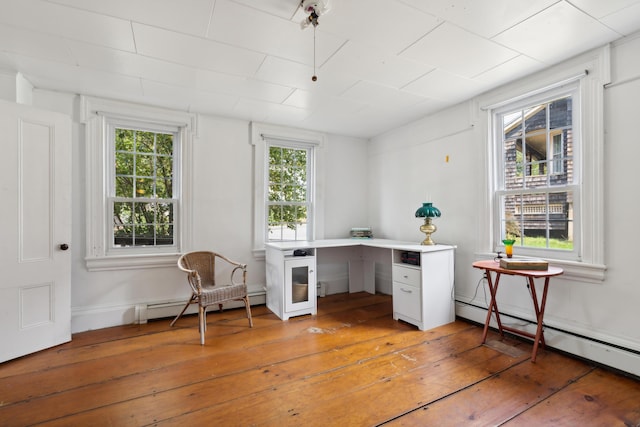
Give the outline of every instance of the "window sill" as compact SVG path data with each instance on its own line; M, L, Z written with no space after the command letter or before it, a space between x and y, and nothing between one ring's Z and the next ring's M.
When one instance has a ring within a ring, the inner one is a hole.
M605 278L606 266L599 264L592 264L581 262L562 260L540 257L548 261L551 265L562 268L564 270L562 278L576 281L592 283L603 283ZM495 258L495 253L475 253L475 260L483 260ZM522 257L525 258L532 258L530 257Z
M109 256L90 258L85 258L86 266L88 271L104 271L115 270L136 269L166 267L176 267L177 261L181 254L177 253L164 253L162 254L138 254Z

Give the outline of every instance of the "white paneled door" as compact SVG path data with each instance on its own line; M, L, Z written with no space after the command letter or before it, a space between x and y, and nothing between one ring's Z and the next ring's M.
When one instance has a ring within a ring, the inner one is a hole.
M71 123L69 117L16 104L0 102L0 226L0 363L5 361L66 342L71 340L70 311L70 275L71 201Z

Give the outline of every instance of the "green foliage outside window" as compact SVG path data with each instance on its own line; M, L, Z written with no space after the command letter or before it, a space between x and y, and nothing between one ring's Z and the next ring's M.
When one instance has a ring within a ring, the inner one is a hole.
M308 189L307 168L308 150L275 146L270 146L268 172L269 176L268 189L268 224L270 240L300 240L305 238L304 231L307 222L308 208Z
M143 246L172 245L174 241L173 231L174 227L173 176L173 135L153 132L118 128L115 132L115 176L113 206L114 246Z

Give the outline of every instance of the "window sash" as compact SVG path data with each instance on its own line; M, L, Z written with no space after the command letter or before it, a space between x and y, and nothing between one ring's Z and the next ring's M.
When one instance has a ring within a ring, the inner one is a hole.
M293 141L278 141L268 141L266 145L265 161L267 165L265 169L265 216L264 220L265 242L313 240L313 205L314 191L313 178L314 152L313 147L306 143ZM286 193L283 188L279 191L281 195L277 200L270 200L271 189L278 186L299 186L300 182L272 181L270 173L272 167L281 168L284 175L284 169L295 169L294 165L284 165L284 158L280 164L271 164L270 159L271 148L290 149L305 152L304 191L304 200L289 200L285 198ZM298 221L297 214L301 207L306 213L305 221ZM279 220L271 220L271 213L280 210ZM293 218L285 213L294 211Z
M518 252L522 255L537 256L550 256L563 259L578 259L580 255L580 204L579 165L574 155L564 156L565 139L563 135L566 129L571 129L574 153L579 149L576 128L580 126L579 108L575 107L578 98L579 81L567 87L556 88L529 98L522 97L510 104L504 104L492 111L494 153L496 157L494 196L494 247L503 248L502 240L506 238L510 228L504 204L508 197L523 196L535 194L544 195L544 212L536 214L525 214L526 210L533 206L522 205L517 223L520 228L521 235L516 244L521 246ZM546 106L544 128L534 132L527 132L524 116L520 116L522 129L520 137L524 142L521 150L522 162L516 161L516 167L521 175L514 180L507 177L507 165L505 143L505 118L511 115L513 123L513 113L529 111ZM550 128L549 106L553 101L565 97L571 97L572 103L570 127ZM550 212L552 204L549 200L549 194L564 193L571 195L573 202L565 217ZM534 133L546 138L546 154L544 159L527 158L527 138L535 137ZM526 225L531 230L544 225L545 247L525 246ZM574 242L570 249L558 249L550 247L550 239L563 225L566 229L566 240L570 239ZM565 172L565 162L571 162L572 174L569 181L562 182L555 178ZM560 141L556 142L559 134Z
M180 172L181 130L177 127L132 120L107 118L108 157L107 178L107 191L105 196L106 244L107 254L171 252L179 252L180 204ZM157 216L157 209L152 209L154 216L153 222L138 222L133 218L136 213L132 212L131 222L123 225L116 224L114 208L116 203L125 203L155 205L170 205L171 219L168 223L162 223ZM116 150L116 129L131 130L135 132L148 132L154 134L154 142L152 151L140 151L136 143L131 150ZM172 197L157 197L158 187L157 159L172 157L170 179L172 187L172 194L166 194ZM134 157L133 168L129 174L118 174L116 167L116 157L118 153L129 153ZM154 165L152 173L148 175L138 175L136 160L138 155L153 158ZM171 134L173 142L171 156L164 153L158 153L158 147L156 141L158 134ZM130 177L133 181L131 198L117 194L117 177ZM152 193L150 197L135 192L136 184L140 180L145 180L151 183ZM131 230L130 244L117 244L118 236L117 232L127 228ZM161 244L157 243L164 238L158 236L158 230L166 226L170 231L165 240L171 243ZM153 230L144 234L138 235L136 230Z

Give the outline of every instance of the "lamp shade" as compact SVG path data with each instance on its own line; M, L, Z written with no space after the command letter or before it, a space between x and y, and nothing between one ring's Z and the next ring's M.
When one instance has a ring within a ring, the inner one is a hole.
M422 207L418 208L418 209L415 214L416 217L438 217L442 216L440 211L437 207L433 206L431 202L426 202L422 204Z

